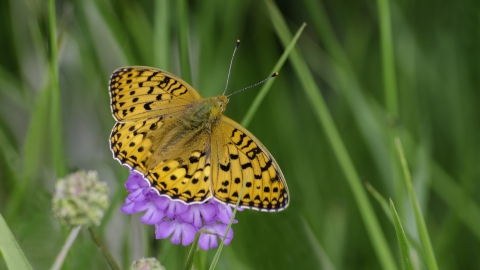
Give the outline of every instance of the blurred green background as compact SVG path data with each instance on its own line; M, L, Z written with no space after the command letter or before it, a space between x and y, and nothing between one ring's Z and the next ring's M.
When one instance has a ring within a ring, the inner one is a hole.
M347 1L322 0L284 1L187 1L68 0L56 1L56 46L52 46L48 1L2 0L0 8L0 211L34 269L46 269L51 266L69 231L61 227L51 214L51 200L56 179L79 169L98 170L101 180L108 183L111 206L98 230L119 263L126 270L135 258L155 256L169 269L181 269L189 247L174 246L167 240L155 240L152 226L140 224L139 215L126 216L119 209L127 194L123 186L129 172L111 157L108 140L114 122L109 109L108 79L114 69L129 65L153 66L177 74L189 82L205 97L221 94L224 88L230 58L237 38L242 41L232 68L229 92L251 85L268 76L294 33L306 22L307 26L298 41L297 48L286 62L248 127L270 151L282 168L290 190L291 200L288 210L278 213L238 212L233 242L223 250L217 269L403 269L402 259L388 204L369 193L364 184L369 183L382 197L393 201L408 238L414 265L417 269L427 269L426 253L420 239L394 141L397 136L402 142L438 265L443 269L480 269L480 210L479 206L480 150L480 5L478 1L413 1L409 0ZM109 266L84 229L70 251L64 269L104 269ZM231 97L226 114L240 123L260 90L256 88ZM195 261L196 269L207 269L215 251L198 251ZM58 79L51 76L58 67ZM0 269L7 267L0 259ZM57 61L52 63L52 51Z

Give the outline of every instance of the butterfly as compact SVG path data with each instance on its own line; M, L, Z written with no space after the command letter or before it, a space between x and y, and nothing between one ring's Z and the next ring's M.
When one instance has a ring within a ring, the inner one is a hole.
M116 69L112 74L109 83L112 114L116 121L110 136L110 145L114 158L131 169L141 174L158 194L187 204L202 203L214 198L224 204L235 206L239 199L242 207L269 212L283 210L289 205L289 193L285 179L278 164L273 157L257 138L241 125L222 114L229 100L225 95L208 98L202 98L198 92L186 82L171 73L151 67L133 66ZM243 186L245 186L241 198L239 198Z

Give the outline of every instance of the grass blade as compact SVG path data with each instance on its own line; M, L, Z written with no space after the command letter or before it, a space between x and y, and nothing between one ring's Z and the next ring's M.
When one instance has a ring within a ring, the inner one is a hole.
M193 265L195 254L198 248L198 244L200 236L200 232L195 235L194 241L191 245L190 250L187 257L186 263L184 269L186 270L191 270Z
M70 248L72 245L81 229L81 226L76 226L78 227L73 228L68 237L64 245L61 250L62 251L58 254L53 266L52 266L51 270L56 270L61 269L61 268Z
M365 185L367 189L380 205L382 209L391 222L395 225L394 222L395 222L391 215L391 209L388 202L372 185L367 182ZM411 234L407 231L406 236L410 244L414 249L418 251L419 256L423 259L424 259L423 252L422 253L423 250L421 246Z
M33 269L24 254L4 219L0 213L0 250L3 257L8 268L9 269Z
M53 165L57 177L63 177L66 172L66 165L62 147L63 142L62 139L62 134L60 114L60 93L58 77L57 43L56 30L55 0L49 0L49 33L50 37L49 41L50 49L50 76L51 82L49 91L51 91L50 97L51 99L50 126L52 151Z
M400 160L404 173L405 180L407 189L414 212L417 227L422 243L425 253L426 259L426 263L429 269L435 270L439 269L436 261L435 256L431 243L430 239L422 213L420 206L416 197L415 192L413 188L411 177L406 159L404 155L403 149L399 138L396 138L395 141Z
M180 64L181 72L181 76L187 83L193 84L192 79L190 63L189 50L188 37L189 33L188 28L188 21L187 12L188 12L186 0L180 0L177 2L178 16L178 26L179 42Z
M400 219L397 213L392 200L390 198L390 209L394 223L395 228L402 256L403 261L404 269L408 270L412 270L414 269L410 252L410 250L407 239L406 238L405 233L401 224Z
M153 49L155 60L155 67L166 70L171 70L171 57L170 59L171 51L171 36L169 30L171 26L170 19L170 15L171 13L170 8L169 1L165 0L159 0L155 2L155 12L154 41L154 45Z
M236 214L240 202L240 198L242 198L244 190L249 178L249 174L247 174L246 178L240 191L240 195L239 196L236 205L234 209L228 225L224 235L223 234L222 240L218 248L211 265L210 266L209 270L214 270L216 266L221 253L224 245L224 241L226 238L230 229Z
M269 79L263 86L256 96L254 100L248 110L241 123L242 126L247 127L251 121L254 115L258 109L261 103L265 97L274 81ZM291 41L286 47L282 55L275 65L273 69L270 73L271 75L275 72L280 70L287 58L289 56L297 41L304 29L307 23L303 23Z
M378 13L380 24L381 43L382 55L383 69L384 87L386 103L386 107L388 112L393 119L396 119L398 116L398 107L397 94L395 70L394 54L392 36L391 28L390 9L388 0L377 0Z

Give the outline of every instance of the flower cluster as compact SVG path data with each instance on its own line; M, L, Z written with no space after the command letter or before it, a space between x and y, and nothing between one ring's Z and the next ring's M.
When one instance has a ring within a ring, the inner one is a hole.
M65 225L76 226L80 225L89 226L98 226L105 212L109 205L108 194L108 189L105 182L99 182L97 171L78 171L58 180L55 189L55 194L52 200L54 216L59 219L61 224Z
M156 258L142 258L133 262L132 266L131 266L130 270L165 270L165 269Z
M199 245L202 249L207 250L218 246L217 236L220 240L224 236L232 215L232 208L226 205L220 203L213 199L205 203L188 205L179 201L174 201L167 197L158 195L155 191L151 189L149 183L138 173L131 171L130 175L125 186L130 193L126 199L125 203L121 209L125 214L132 214L140 212L145 212L141 218L141 222L145 224L156 225L156 239L165 239L171 237L171 243L176 244L182 243L185 246L191 244L194 240L196 233L200 231ZM223 244L228 245L231 241L233 237L233 230L230 229ZM238 223L235 219L232 223Z

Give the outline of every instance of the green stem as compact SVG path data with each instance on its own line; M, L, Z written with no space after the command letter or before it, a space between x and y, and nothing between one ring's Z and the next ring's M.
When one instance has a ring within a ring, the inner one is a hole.
M226 230L224 236L223 234L222 240L218 249L210 266L209 270L214 270L216 266L221 253L224 245L224 240L225 240L230 229L236 214L238 207L240 203L240 199L243 198L243 194L247 181L248 183L249 174L247 174L241 190L235 207L233 212Z
M199 231L195 236L194 242L192 244L188 255L184 269L187 270L193 269L192 268L193 264L195 255L198 247L199 238L201 233Z
M109 251L108 250L105 245L101 239L98 235L94 227L89 227L88 229L94 242L101 251L108 263L111 269L116 270L120 270L120 268Z
M52 270L57 270L61 269L61 268L70 248L78 235L79 231L80 233L81 226L77 226L71 231L65 243L60 252L57 256L55 260L54 264L51 269Z
M402 225L399 217L394 205L393 201L390 199L390 207L391 215L393 219L399 245L402 254L403 264L405 270L414 270L414 269L410 252L410 248Z
M390 116L394 121L398 116L398 107L397 94L395 70L394 54L392 37L391 26L390 11L389 4L388 0L377 0L379 20L380 26L381 46L382 52L383 72L385 92L386 104L387 110Z
M65 175L66 171L66 167L62 151L62 145L60 111L60 92L58 78L57 48L56 27L55 4L55 0L49 0L49 32L50 60L49 67L50 65L51 93L50 97L51 107L51 113L50 115L51 119L50 123L51 139L52 151L53 165L58 178Z
M431 243L427 228L425 223L421 209L417 199L415 193L412 183L411 175L409 171L408 166L400 140L397 136L395 139L396 146L403 170L407 189L414 212L416 222L418 231L424 248L426 259L426 263L430 269L434 270L438 270L438 266L436 261L434 252Z
M192 80L188 47L188 28L187 7L186 0L179 0L177 3L178 14L179 40L180 59L181 69L181 77L187 82L191 84L193 83Z
M396 127L399 115L398 108L397 92L395 68L394 51L392 37L389 0L377 0L378 11L381 43L383 74L384 88L386 108L388 113L387 118L388 121L389 149L392 156L393 181L396 185L395 190L396 191L395 198L404 198L404 188L401 178L399 165L395 158L395 146L394 139L398 133ZM402 204L399 205L401 211Z
M155 60L155 67L157 67L166 70L170 70L171 64L170 58L171 52L170 48L171 46L171 38L169 30L171 26L170 23L170 15L171 17L169 1L167 0L157 0L155 3L155 13L154 44L153 49Z
M264 85L258 93L249 108L241 123L243 127L247 127L251 121L254 115L260 106L261 103L265 97L274 81L269 79ZM290 53L295 46L297 41L298 40L306 25L304 22L291 41L286 47L282 55L275 65L273 69L270 74L272 74L277 71L279 71L290 54Z

